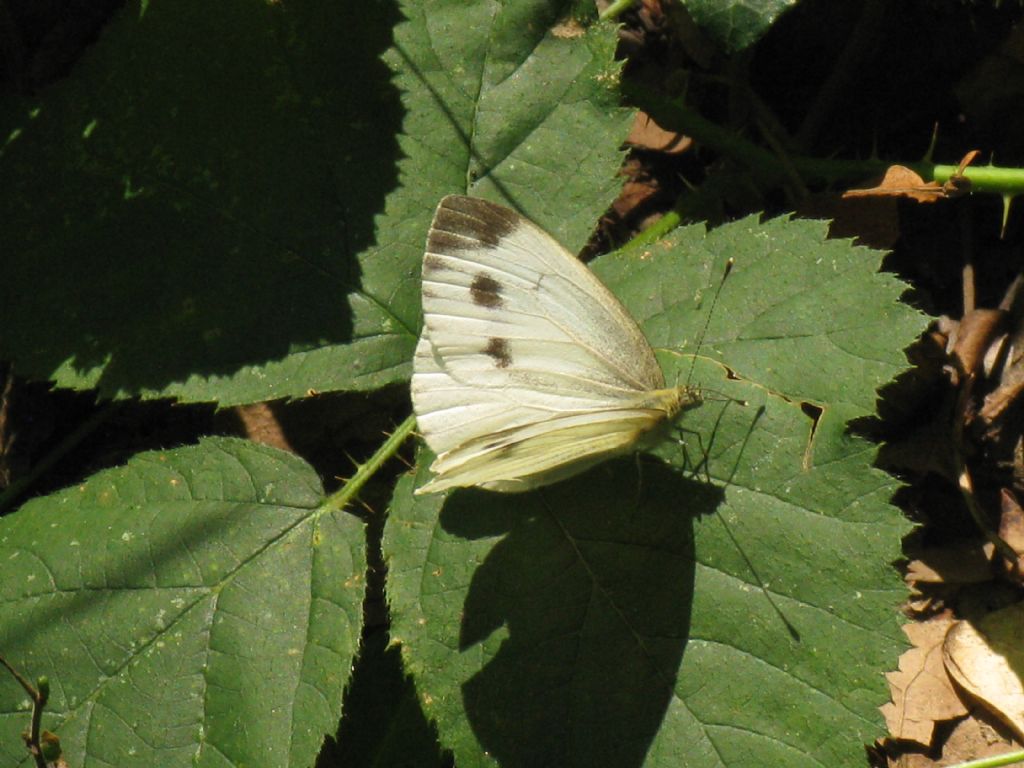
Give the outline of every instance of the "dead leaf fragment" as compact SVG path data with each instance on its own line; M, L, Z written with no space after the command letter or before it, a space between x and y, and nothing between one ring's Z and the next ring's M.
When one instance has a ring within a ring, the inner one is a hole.
M994 548L992 544L979 542L965 542L962 546L946 548L931 548L921 551L920 556L909 561L907 565L906 582L911 583L954 584L974 584L988 582L993 578L992 556Z
M842 194L844 198L867 197L907 197L922 203L931 203L944 199L959 197L969 192L971 187L970 180L963 174L968 165L976 159L979 154L979 150L972 150L965 155L959 164L957 170L941 185L934 181L925 182L921 176L911 169L901 165L893 165L888 168L880 182L872 187L848 190Z
M552 27L551 32L554 37L562 39L572 39L582 37L586 31L578 21L572 18L566 18Z
M992 347L994 342L1003 332L1008 315L1004 310L979 308L965 313L949 337L948 351L958 367L958 374L980 373Z
M1000 491L1001 511L999 535L1019 556L1015 566L1010 568L1010 575L1015 577L1019 580L1024 580L1024 511L1014 495L1010 489L1004 488Z
M903 630L914 646L900 657L898 671L886 674L890 686L892 701L880 708L891 734L896 739L915 742L926 747L931 746L936 723L963 716L967 711L957 694L943 665L943 640L954 620L944 615L928 621L904 625Z
M920 755L921 761L916 764L923 768L935 768L939 766L955 766L968 761L1003 755L1017 748L1002 724L997 721L981 706L970 709L969 716L959 721L944 740L941 749L941 757L936 761L932 755Z
M660 126L647 114L641 111L636 114L634 122L626 139L626 143L637 148L657 151L669 154L681 154L689 150L693 143L691 138L678 132L666 130Z
M974 622L963 621L948 632L943 648L943 653L946 669L960 687L1008 724L1020 738L1024 738L1024 641L1024 603L1017 603L989 614Z
M942 186L935 182L926 182L915 172L905 166L893 165L887 169L882 179L876 186L865 188L847 190L843 194L843 198L884 196L895 197L907 197L923 203L928 203L943 199L947 196Z

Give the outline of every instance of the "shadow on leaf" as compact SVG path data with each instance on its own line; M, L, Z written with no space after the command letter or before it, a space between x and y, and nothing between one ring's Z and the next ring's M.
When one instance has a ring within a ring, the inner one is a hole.
M502 765L574 764L641 765L668 708L688 637L694 580L693 520L696 515L711 513L723 498L719 489L679 477L661 465L645 465L640 479L630 459L601 466L577 479L524 495L487 495L469 492L454 495L441 514L441 525L452 534L472 538L508 531L475 572L463 612L459 644L461 653L480 645L489 661L461 687L466 711L480 745Z
M345 9L302 0L294 3L251 6L186 2L170 11L159 6L118 15L66 82L29 104L8 104L6 134L16 131L20 139L3 150L6 183L0 201L10 213L4 286L0 286L0 317L8 330L2 354L18 361L20 372L43 379L57 377L63 386L97 386L105 398L161 391L197 379L240 376L250 367L356 341L355 324L402 324L365 297L381 290L364 276L365 253L379 247L375 221L398 182L400 95L380 54L390 46L398 11L388 3L378 4L355 25L347 24ZM353 364L352 378L391 364L370 359L365 348ZM225 396L222 381L218 390L195 390L189 399L212 400ZM409 267L396 263L380 280L391 287ZM267 399L266 385L256 385L247 397ZM187 46L180 41L182 24L192 30ZM409 248L406 265L415 263L416 249Z

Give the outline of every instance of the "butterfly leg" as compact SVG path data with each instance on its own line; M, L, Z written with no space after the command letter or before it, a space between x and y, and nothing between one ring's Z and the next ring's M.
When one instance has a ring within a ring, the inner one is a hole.
M683 465L684 471L689 472L691 478L695 478L703 471L703 480L710 484L711 480L709 472L709 449L705 447L700 433L696 431L677 426L676 429L680 435L690 435L696 439L701 457L699 462L693 465L685 440L681 437L677 440L683 454Z

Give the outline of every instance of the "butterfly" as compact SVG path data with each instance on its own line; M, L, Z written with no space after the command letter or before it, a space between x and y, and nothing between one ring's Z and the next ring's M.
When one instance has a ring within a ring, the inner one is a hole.
M571 477L609 458L639 450L681 411L701 404L700 391L689 386L666 386L664 375L647 340L634 319L595 275L545 231L514 211L482 199L453 195L440 200L430 227L422 267L423 326L414 357L411 393L419 430L436 457L430 468L435 477L415 491L420 495L469 485L500 492L526 491Z

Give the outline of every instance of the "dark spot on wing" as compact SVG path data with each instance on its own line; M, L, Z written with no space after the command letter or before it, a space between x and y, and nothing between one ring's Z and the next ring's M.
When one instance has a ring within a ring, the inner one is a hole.
M475 277L470 287L470 292L473 302L478 305L491 309L502 307L503 302L501 291L502 287L500 283L489 276L481 273Z
M495 337L491 337L484 352L494 360L496 366L503 369L508 367L512 364L512 359L509 353L508 344L506 339Z
M521 217L510 209L479 199L461 196L450 196L443 199L438 207L428 236L427 251L434 253L450 253L482 246L494 248L520 224Z

